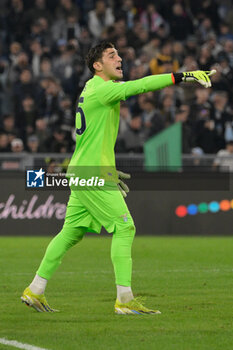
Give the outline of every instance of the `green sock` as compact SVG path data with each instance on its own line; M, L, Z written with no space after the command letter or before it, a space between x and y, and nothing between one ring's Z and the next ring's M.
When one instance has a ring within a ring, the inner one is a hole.
M135 229L134 225L130 225L127 230L121 231L117 231L113 234L111 250L111 257L114 268L115 274L116 285L127 286L131 286L132 265L131 250L132 245L135 233Z
M37 272L39 276L49 280L61 262L63 257L68 250L77 243L82 240L83 237L86 232L86 228L83 227L75 228L64 226L60 233L54 237L48 246L46 252Z

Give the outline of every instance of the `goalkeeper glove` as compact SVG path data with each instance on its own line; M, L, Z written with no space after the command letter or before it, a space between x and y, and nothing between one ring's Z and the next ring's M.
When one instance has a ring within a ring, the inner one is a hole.
M129 193L129 189L127 185L121 180L124 179L130 179L131 177L131 175L117 170L118 177L119 181L119 183L117 184L120 191L123 197L125 198L127 197L127 193Z
M188 72L184 72L183 74L182 81L187 82L191 82L196 81L202 85L206 88L211 87L211 85L210 76L214 75L216 72L216 70L206 71L197 70L197 71Z

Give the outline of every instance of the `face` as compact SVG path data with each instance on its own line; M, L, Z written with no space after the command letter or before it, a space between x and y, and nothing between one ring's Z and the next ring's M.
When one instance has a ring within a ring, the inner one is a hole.
M31 80L31 75L30 71L26 70L22 71L22 72L20 76L20 79L22 83L29 83Z
M122 66L121 64L122 60L117 51L115 48L109 48L104 51L102 55L102 59L99 61L95 62L93 66L96 71L97 74L101 76L104 80L115 80L122 79L123 75Z
M5 128L10 129L8 128L13 128L14 126L14 118L13 117L9 117L7 118L3 121Z
M233 153L233 144L231 143L227 145L227 150L231 153Z
M0 134L0 148L5 148L8 144L8 138L6 134L2 134L1 136Z

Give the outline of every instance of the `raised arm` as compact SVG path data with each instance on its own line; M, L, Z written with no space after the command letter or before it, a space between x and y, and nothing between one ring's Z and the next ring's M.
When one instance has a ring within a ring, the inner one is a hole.
M105 105L110 105L118 102L122 100L125 100L131 96L152 91L158 90L163 88L183 81L186 82L191 82L195 81L207 88L211 86L210 78L209 77L217 71L206 72L202 71L193 71L195 72L179 73L174 73L148 76L137 80L125 82L115 82L111 80L105 82L104 81L102 85L98 86L97 92L97 96L101 103Z
M144 78L126 82L115 82L111 80L103 83L102 85L98 87L97 96L101 103L106 105L110 105L118 102L122 100L125 100L131 96L136 95L150 91L154 91L174 84L175 82L173 74L164 74L160 75L156 75L144 77Z

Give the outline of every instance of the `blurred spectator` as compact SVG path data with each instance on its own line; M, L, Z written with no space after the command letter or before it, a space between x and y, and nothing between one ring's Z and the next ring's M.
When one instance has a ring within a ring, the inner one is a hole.
M59 105L60 101L64 95L64 94L60 85L55 79L51 78L49 79L48 80L48 84L45 89L43 98L42 99L40 107L40 114L45 120L47 127L48 127L52 130L57 124L59 119Z
M38 24L40 29L40 42L41 42L43 46L50 47L52 42L52 36L50 31L49 24L47 17L39 17L37 21Z
M10 146L8 138L8 135L6 133L2 132L0 132L0 152L9 152L10 150Z
M156 54L158 55L150 61L150 69L152 74L161 74L169 72L175 72L179 69L179 65L177 60L173 58L172 46L171 42L166 42L162 47L160 53Z
M7 82L9 71L9 64L7 60L3 58L1 59L0 57L0 116L4 114L9 113L11 108L10 105L11 105L8 91Z
M62 52L60 56L55 59L53 64L54 68L54 74L56 78L60 80L63 87L64 88L67 80L70 79L74 71L74 62L76 50L77 49L74 44L68 44L64 51Z
M38 77L40 74L40 66L43 53L43 51L41 43L36 39L34 40L32 40L30 44L30 45L31 65L33 74L34 77Z
M230 31L229 25L227 23L223 22L221 24L220 22L219 29L219 41L222 42L226 41L227 40L233 40L233 33L231 32Z
M25 37L26 20L25 17L24 4L22 0L10 0L9 3L9 11L7 15L7 21L8 31L10 38L11 41L16 41L23 42Z
M199 41L203 43L207 41L209 36L214 34L214 28L213 28L211 19L208 17L204 17L201 22L198 28L197 33L197 34Z
M130 122L129 129L125 131L124 136L124 147L126 152L134 152L139 153L137 152L142 152L144 140L144 136L142 132L142 120L140 116L141 115L134 115Z
M196 15L198 19L203 19L201 18L209 17L211 20L213 24L214 22L215 29L218 29L219 16L218 11L218 5L216 0L204 0L206 1L200 0L190 0L190 3L191 9L194 15Z
M36 107L35 100L30 96L25 96L25 97L22 102L22 109L17 113L17 117L16 124L20 132L21 137L22 137L24 141L27 137L27 135L29 135L35 132L36 121L38 117L38 112Z
M41 17L36 20L37 21L32 22L30 30L30 34L27 37L27 38L29 42L33 40L38 40L43 46L47 46L48 48L51 46L52 38L52 34L51 34L47 18L45 17Z
M140 17L141 22L144 29L148 32L153 33L157 32L158 28L162 25L161 24L165 25L165 22L161 15L158 13L154 3L153 4L152 2L147 5L146 10L143 11Z
M183 60L185 55L185 51L184 47L181 42L177 41L176 40L173 44L173 52L174 58L178 61L179 67L183 62Z
M213 166L219 168L221 172L222 171L227 171L225 172L231 171L232 173L233 169L233 140L232 140L228 142L227 143L225 149L221 149L217 154L215 159L214 162Z
M35 153L40 152L39 142L39 138L35 135L32 135L28 137L27 142L27 150L31 153Z
M201 70L210 70L210 68L215 62L214 58L212 56L211 52L207 46L205 45L204 44L201 48L199 56L197 63L198 63L198 68Z
M61 129L59 127L55 129L54 130L52 136L47 139L45 143L46 148L48 152L56 152L60 153L61 152L65 153L64 150L64 148L66 152L68 149L68 143L66 139L66 132Z
M168 27L163 24L161 24L158 29L156 33L160 39L162 41L160 42L165 42L165 41L170 39L169 36L169 32Z
M14 84L18 82L19 79L21 79L20 76L23 71L25 69L30 71L29 58L26 52L20 51L22 52L17 53L14 57L11 56L14 61L14 63L10 66L8 80L10 84ZM14 48L18 49L17 48L18 45L16 43Z
M120 118L119 131L118 138L119 140L122 139L124 134L129 128L132 117L131 113L127 104L127 103L122 102L121 105L120 114Z
M214 59L218 61L218 59L217 59L219 54L223 49L222 45L217 41L217 36L214 34L210 34L207 38L206 44L205 45L210 52Z
M53 149L59 152L70 152L74 147L73 136L76 102L86 82L91 76L84 60L88 50L102 39L113 41L121 56L124 72L124 80L138 79L150 74L190 71L198 69L216 69L217 73L212 78L212 89L205 90L194 84L182 84L166 88L144 96L131 96L122 106L119 136L116 150L120 152L141 152L146 139L163 127L167 127L179 119L182 123L184 152L190 152L191 148L203 147L202 152L214 152L224 148L225 143L232 139L233 59L233 34L232 30L233 6L231 1L207 0L193 0L185 1L177 0L155 1L122 0L118 2L101 0L76 1L70 0L49 1L45 0L11 0L3 2L0 15L1 24L0 29L0 150L9 150L12 140L20 137L28 149L27 142L31 136L37 141L32 142L32 151L50 151L50 141ZM13 118L6 119L2 116L12 114Z
M114 16L111 9L106 7L105 1L101 0L97 0L96 2L95 9L89 12L88 17L88 23L89 29L92 35L97 38L100 38L103 31L105 27L107 27L113 24L114 22Z
M198 44L197 37L193 35L189 35L191 36L188 36L185 42L185 46L186 58L188 57L192 57L193 61L195 56L196 58L198 48Z
M142 52L146 54L148 58L148 60L150 60L158 54L160 50L161 41L157 35L153 34L151 34L149 42L145 45L143 46L142 51Z
M118 52L120 56L120 57L124 58L124 57L126 54L128 49L128 45L126 36L119 36L116 40L116 47L118 48Z
M40 65L40 77L41 79L46 78L53 77L52 64L50 59L46 57L45 57L41 60Z
M56 16L59 20L60 19L66 20L69 15L73 14L79 18L79 10L77 6L71 1L73 0L60 0L59 3L59 4L56 8Z
M226 40L224 46L224 50L226 53L230 63L231 67L233 67L233 41L232 39L230 40Z
M137 14L138 10L135 6L133 0L123 0L123 3L120 9L119 9L117 5L115 10L117 19L118 18L122 18L122 16L125 20L127 25L128 30L132 28L134 24L134 20Z
M36 98L37 92L37 88L32 79L32 75L30 70L29 69L25 69L21 72L19 81L15 84L13 93L14 101L14 112L16 113L22 109L22 103L23 99L27 96L31 96Z
M189 55L184 58L183 66L179 69L179 72L197 70L198 68L197 62L193 56ZM185 89L183 89L183 93L184 99L187 103L192 103L195 92L197 85L189 83L187 83L185 87ZM182 86L182 84L179 85Z
M176 110L175 102L172 96L168 95L164 95L161 102L160 112L164 121L166 127L170 125L174 122L175 118L175 108Z
M75 114L72 108L72 102L68 95L64 95L60 101L59 106L59 120L58 124L60 125L62 130L67 132L71 132L74 125L74 114Z
M188 118L190 113L190 109L189 105L182 104L180 107L176 112L175 117L175 122L181 122L182 128L182 153L186 153L184 154L190 153L193 146L193 141L194 143L193 137L192 130L188 123Z
M220 65L218 64L214 64L216 65L211 66L211 69L216 69L216 74L211 77L212 87L213 92L222 91L228 92L229 97L232 90L232 85L228 78L222 74L222 69Z
M16 138L12 140L11 143L11 152L16 153L20 153L24 151L24 145L22 140L18 138Z
M223 91L218 91L220 92L215 93L213 97L213 107L211 111L211 119L214 120L215 124L215 129L219 138L219 142L217 145L217 149L224 147L224 139L226 123L231 122L233 119L233 113L231 108L228 102L228 95L227 93Z
M38 118L36 121L36 134L39 140L39 144L42 152L46 152L47 150L47 146L46 142L50 134L49 130L47 127L47 123L45 119L43 118Z
M50 13L46 5L46 0L35 0L34 5L33 7L29 9L26 13L25 18L27 24L27 28L30 28L31 24L40 18L46 18L48 22L50 19Z
M81 27L79 23L79 15L76 11L75 13L71 12L67 15L67 16L66 20L62 19L57 19L59 20L55 21L52 27L52 34L53 40L58 41L56 40L62 39L66 41L66 42L70 40L71 39L76 39L80 38L81 32Z
M80 34L81 30L80 26L78 22L78 15L73 13L74 14L70 14L67 18L67 21L65 29L66 33L65 39L68 41L72 39L76 39L80 37Z
M210 116L210 111L212 108L212 104L209 100L210 96L210 90L198 86L195 90L195 98L191 105L191 109L190 120L191 121L193 126L197 126L197 121L202 120L207 117L208 119Z
M233 120L231 121L227 121L225 124L225 131L224 135L225 141L227 144L228 142L233 140Z
M142 107L142 120L144 129L143 131L144 135L144 139L145 141L150 137L156 134L162 130L163 130L165 126L164 119L160 112L155 106L154 100L150 98L145 98Z
M185 71L190 71L197 70L198 68L197 62L195 58L191 55L186 55L184 59L183 64L180 68L179 70L180 72Z
M193 27L192 22L188 14L184 12L184 11L181 4L179 3L175 3L172 8L172 13L169 23L170 21L170 33L173 38L178 41L184 41L189 35L193 33Z
M223 17L226 22L229 26L229 29L232 34L233 32L233 8L231 3L231 5L228 9L227 7L226 15Z
M123 60L122 64L125 70L126 70L125 79L129 80L129 75L132 68L136 68L135 66L136 56L134 48L130 47L128 47L123 58Z
M207 119L206 120L205 119L201 125L199 122L199 126L198 131L196 135L196 145L202 149L204 153L210 153L208 154L214 153L217 151L217 147L218 137L215 127L215 123L213 120Z
M127 37L128 41L133 48L135 49L136 53L141 50L142 46L143 46L148 43L149 37L149 36L147 32L143 27L140 21L139 20L135 20L134 25L131 30L130 29L127 33ZM145 41L145 37L147 34L147 42Z
M201 165L202 157L204 153L202 149L199 147L195 147L191 149L192 163L195 167L197 167ZM194 168L193 169L194 171Z
M48 163L47 168L47 173L51 174L56 172L57 170L58 165L56 161L54 160L56 159L49 159L47 163Z
M232 98L233 94L233 88L232 84L233 78L233 69L230 65L229 59L225 53L220 53L218 57L219 67L219 69L223 78L226 83L227 81L227 89L230 97L231 96Z
M15 135L15 136L19 134L18 130L15 125L15 119L14 115L8 114L10 115L4 115L3 118L1 130L1 132L5 133L9 135Z
M87 28L86 27L82 27L79 39L79 45L80 51L79 55L84 58L85 58L89 50L93 44L93 41L91 36Z
M16 65L17 63L18 56L22 49L21 44L19 42L13 41L10 45L9 50L10 48L9 57L10 61L12 66Z
M160 98L158 98L158 102L161 104L163 100L164 96L170 97L175 107L179 107L182 103L184 99L183 95L183 89L178 86L168 86L170 87L166 87L158 93L157 91L156 95Z
M115 21L113 26L107 27L108 31L107 37L110 39L114 40L113 41L117 38L131 32L131 30L127 31L127 29L126 20L123 18L118 18L117 21ZM127 35L128 43L130 40L129 35L128 37ZM133 27L134 29L134 26Z

